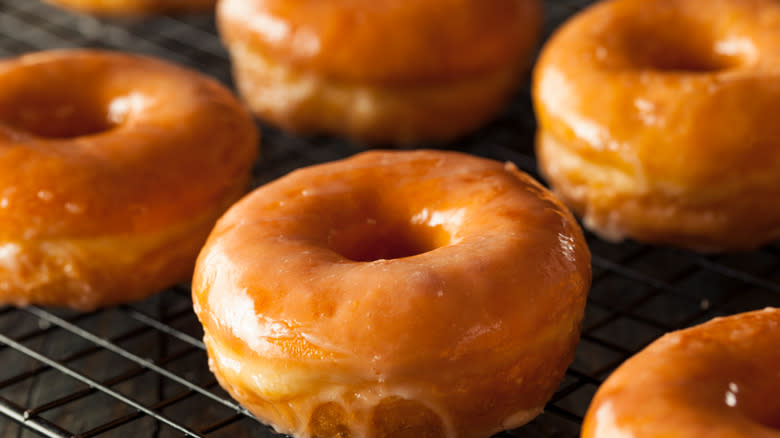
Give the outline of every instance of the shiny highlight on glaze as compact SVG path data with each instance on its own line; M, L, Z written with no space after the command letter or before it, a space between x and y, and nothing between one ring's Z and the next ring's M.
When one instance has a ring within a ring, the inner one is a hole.
M85 310L142 298L189 277L198 251L218 216L247 189L250 169L257 152L257 131L251 118L225 87L192 71L147 57L92 50L62 50L36 53L0 61L0 265L0 302L21 305L31 304L67 306Z
M317 431L341 431L354 438L392 436L485 437L531 420L555 390L573 354L590 279L590 257L581 232L568 211L546 190L512 165L450 152L377 152L299 170L260 188L239 202L220 220L199 257L192 288L195 310L203 325L212 369L226 390L263 421L297 437L319 436ZM389 254L383 246L397 246L399 237L416 251ZM408 435L391 435L400 426ZM350 256L357 247L365 257Z
M582 438L689 438L711 436L722 438L780 438L780 321L780 308L766 309L719 318L691 328L667 334L621 365L599 389L586 415L582 430Z
M771 201L780 198L780 127L775 113L780 104L780 4L775 0L712 0L704 10L699 0L610 0L597 3L565 23L545 45L534 72L533 89L534 106L539 122L537 149L540 169L555 190L591 230L611 240L630 238L649 243L666 244L706 251L747 250L780 238L780 204Z
M448 141L476 128L498 112L507 101L526 71L541 28L541 2L537 0L495 0L380 1L222 0L217 7L217 21L220 34L230 54L236 85L247 104L258 117L298 134L332 134L371 144L411 145L416 143Z

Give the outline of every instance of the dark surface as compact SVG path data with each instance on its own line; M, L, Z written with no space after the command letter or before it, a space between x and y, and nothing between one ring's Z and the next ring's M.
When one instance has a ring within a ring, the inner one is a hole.
M192 312L188 288L175 288L138 304L87 314L35 308L0 308L0 413L0 437L38 437L34 429L51 436L181 436L183 431L210 437L276 436L246 414L218 387L208 369L199 326ZM589 235L594 267L594 279L577 357L545 413L525 427L498 437L573 437L599 383L624 360L663 333L722 315L780 304L780 248L774 245L755 252L720 256L704 256L674 249L644 246L633 243L609 244ZM30 0L0 0L0 57L45 49L69 47L111 48L151 54L189 65L230 85L228 60L214 32L213 18L207 16L180 18L163 17L126 21L111 21L76 15ZM535 126L527 90L523 90L501 116L482 130L446 147L501 160L512 160L525 171L536 172L532 146ZM255 169L257 185L302 166L349 156L361 148L332 138L301 139L264 127L262 157ZM548 31L589 1L547 1Z

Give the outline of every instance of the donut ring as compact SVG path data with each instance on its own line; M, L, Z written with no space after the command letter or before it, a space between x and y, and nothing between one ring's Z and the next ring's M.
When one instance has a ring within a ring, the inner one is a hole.
M230 209L218 223L199 257L193 282L194 307L203 327L212 369L224 388L262 421L297 437L482 437L526 423L536 416L556 389L574 353L590 280L590 256L581 231L569 212L547 190L511 165L451 152L418 151L414 152L367 152L345 160L299 170L256 190Z
M103 15L138 15L172 13L205 12L213 11L216 4L217 0L45 0L50 3L67 8L82 12Z
M399 2L390 0L349 2L326 0L316 2L296 0L221 0L217 8L218 28L233 61L233 70L239 92L256 115L288 130L305 134L335 134L370 143L409 144L424 141L446 141L476 128L499 111L522 79L536 45L541 27L541 2L537 0L448 0Z
M257 149L257 130L250 116L223 86L192 71L147 57L88 50L43 52L0 61L0 292L0 302L19 305L34 304L67 306L84 310L138 299L190 278L197 253L219 215L246 190Z
M780 309L767 309L713 320L695 327L667 334L623 364L599 389L587 413L582 430L582 438L608 438L617 437L654 438L669 437L780 438L780 328Z
M773 0L714 0L707 3L705 14L699 0L615 0L598 3L566 23L544 48L534 74L533 95L540 128L537 139L537 152L542 172L568 205L584 218L585 226L613 241L628 237L649 243L666 244L706 251L751 249L780 238L780 187L780 124L777 119L780 94L780 2Z

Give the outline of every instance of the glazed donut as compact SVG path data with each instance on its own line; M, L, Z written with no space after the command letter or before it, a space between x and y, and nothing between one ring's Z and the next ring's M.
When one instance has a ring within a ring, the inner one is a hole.
M51 3L60 6L82 12L103 15L136 15L170 13L204 12L213 11L217 0L45 0Z
M541 171L561 198L584 218L584 226L613 241L628 237L644 242L711 251L751 249L780 238L780 152L780 125L777 118L780 96L780 0L712 0L703 5L700 0L615 0L598 3L566 23L544 48L534 72L533 97L539 123L537 150Z
M626 362L611 375L598 391L587 413L582 430L582 438L690 438L708 437L731 438L780 438L780 309L768 309L719 318L695 327L667 334Z
M363 153L342 161L303 168L258 189L233 206L218 223L198 258L193 284L194 308L203 326L212 369L223 387L262 421L297 437L483 437L526 423L536 416L556 389L575 351L590 278L590 255L579 227L569 212L547 190L511 165L452 152L376 152Z
M522 77L534 48L541 25L540 0L462 0L412 1L376 0L349 2L324 0L316 2L297 0L221 0L217 5L218 27L232 58L234 75L240 94L259 117L292 131L307 134L323 133L341 135L360 141L385 144L407 144L425 141L446 141L476 128L499 111Z
M138 299L190 278L197 254L217 218L246 190L257 148L257 130L251 118L227 89L195 72L151 58L102 51L76 50L43 52L0 61L0 303L68 306L84 310Z

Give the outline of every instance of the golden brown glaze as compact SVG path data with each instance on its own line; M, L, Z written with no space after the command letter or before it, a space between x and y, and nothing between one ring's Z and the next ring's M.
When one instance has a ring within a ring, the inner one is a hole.
M107 52L79 50L44 52L0 61L0 248L0 298L1 302L65 305L86 309L138 298L189 277L198 250L217 217L245 190L257 148L257 133L252 119L225 87L195 72L150 58Z
M473 0L405 1L380 1L222 0L218 5L218 21L220 32L231 54L237 84L241 94L256 114L289 130L304 133L331 133L373 143L408 144L423 141L446 141L477 127L499 110L518 83L536 43L541 24L541 6L539 0L501 0L489 2Z
M224 388L261 420L297 437L486 437L504 429L520 426L538 414L557 386L573 356L590 280L590 256L580 229L568 211L551 194L512 165L450 152L366 152L349 159L299 170L256 190L230 209L218 223L199 257L193 282L194 308L204 327L211 367Z
M399 1L389 0L328 0L315 2L303 0L221 0L219 7L222 35L229 42L237 40L245 41L253 51L300 69L316 71L326 77L348 81L390 83L412 83L454 80L481 75L517 62L519 57L525 57L533 50L540 25L540 2L527 0L496 0L488 2L475 0Z
M593 231L612 239L631 237L644 242L668 244L709 251L747 249L780 238L780 185L780 125L776 116L780 95L780 0L713 0L704 7L699 0L614 0L601 2L572 19L558 31L544 49L534 73L533 95L540 128L536 144L542 171L555 189Z
M145 14L201 12L213 11L217 0L46 0L50 3L79 11L89 13L105 15L140 15Z
M392 143L408 145L422 140L442 142L478 127L485 121L486 115L498 112L521 75L519 65L485 75L432 87L380 86L369 86L331 80L315 73L295 70L283 64L277 64L252 52L242 43L233 43L231 47L237 86L248 105L260 117L290 131L302 133L330 133L373 144Z
M601 386L589 409L582 428L582 438L776 438L780 437L780 309L766 309L713 320L695 327L667 334L627 361Z

